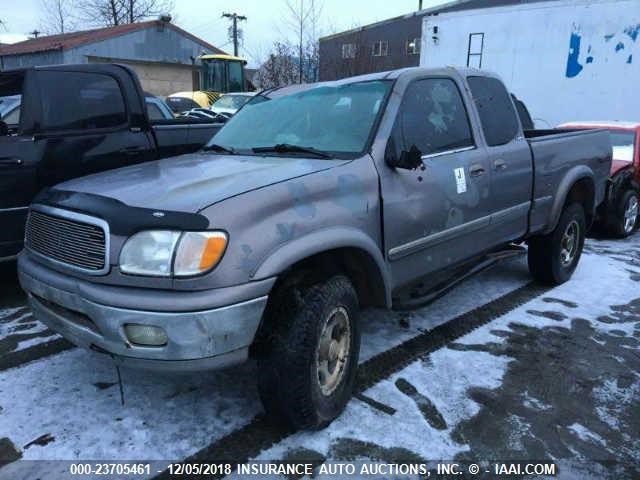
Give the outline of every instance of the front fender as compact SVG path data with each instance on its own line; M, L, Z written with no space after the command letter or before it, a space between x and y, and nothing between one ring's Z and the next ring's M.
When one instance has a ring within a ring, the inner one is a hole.
M352 248L361 250L367 253L376 265L383 283L387 305L391 304L391 291L389 274L381 251L373 239L360 230L344 226L326 228L311 232L278 247L265 257L252 274L254 280L276 276L293 265L314 255L341 248Z

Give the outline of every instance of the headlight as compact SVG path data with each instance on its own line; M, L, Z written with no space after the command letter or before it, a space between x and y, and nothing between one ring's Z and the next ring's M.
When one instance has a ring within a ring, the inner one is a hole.
M175 247L180 235L178 231L145 231L137 233L128 239L123 248L120 257L120 267L123 272L140 275L163 276L170 276L171 272L172 260Z
M181 232L165 230L139 232L128 239L125 244L120 255L120 268L123 273L151 276L189 276L203 273L213 268L221 259L227 244L227 235L223 232L217 231L195 232Z

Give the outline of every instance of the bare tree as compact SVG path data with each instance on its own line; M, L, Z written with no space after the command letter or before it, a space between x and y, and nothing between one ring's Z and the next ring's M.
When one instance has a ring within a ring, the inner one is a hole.
M74 0L41 0L43 15L41 21L41 29L44 33L49 35L56 34L62 34L71 31L75 29L75 23L73 14L74 10Z
M296 57L296 49L288 43L284 42L276 42L273 46L272 50L268 58L259 68L255 78L260 88L264 89L288 85L296 83L298 79L298 63Z
M99 26L115 26L123 24L138 22L162 14L170 14L173 9L173 2L170 0L85 0L78 3L77 9L81 18L88 24Z
M286 8L288 12L288 16L285 20L291 31L295 34L297 55L299 60L298 65L298 80L300 83L317 80L318 63L318 40L319 26L322 10L322 3L318 0L285 0Z
M128 23L134 23L153 17L166 14L171 14L174 8L174 3L170 0L125 0Z

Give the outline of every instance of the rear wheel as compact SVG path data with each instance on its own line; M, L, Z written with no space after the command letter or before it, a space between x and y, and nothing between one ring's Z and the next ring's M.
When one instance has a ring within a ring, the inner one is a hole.
M628 190L621 198L614 218L612 224L613 233L619 237L623 238L632 234L636 229L638 225L640 199L637 191L632 190Z
M352 393L358 361L360 338L358 323L358 297L350 281L342 275L336 275L325 281L303 289L291 287L277 293L273 308L268 312L266 340L258 359L259 373L259 393L267 414L282 420L294 427L316 429L325 427L342 412Z
M538 280L546 283L557 284L563 283L571 277L578 263L584 244L586 224L584 210L581 204L576 203L566 206L555 229L548 235L534 237L529 240L528 257L528 263L531 274Z

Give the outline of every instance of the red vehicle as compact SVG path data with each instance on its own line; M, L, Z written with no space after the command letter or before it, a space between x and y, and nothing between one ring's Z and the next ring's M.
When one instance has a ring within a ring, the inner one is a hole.
M557 128L584 129L604 128L610 131L613 153L613 159L610 176L610 180L606 198L599 210L599 222L618 237L627 237L637 229L640 223L639 219L640 189L640 122L604 121L601 122L574 122L562 124Z

